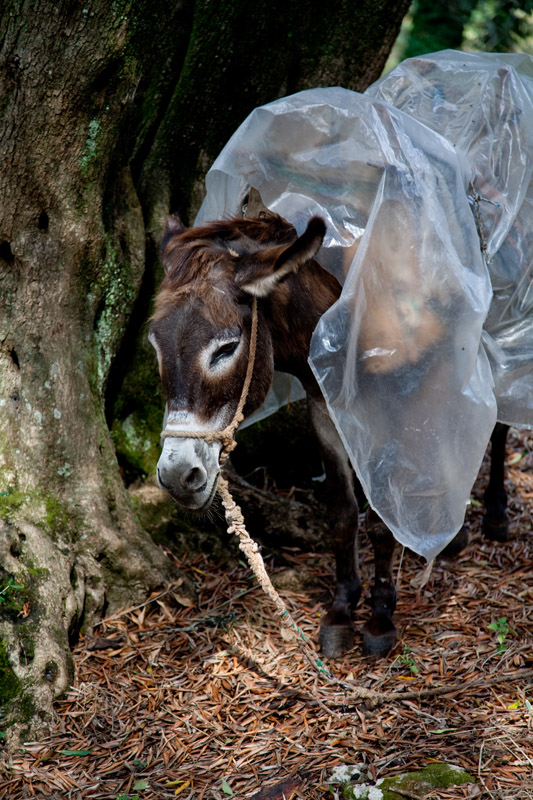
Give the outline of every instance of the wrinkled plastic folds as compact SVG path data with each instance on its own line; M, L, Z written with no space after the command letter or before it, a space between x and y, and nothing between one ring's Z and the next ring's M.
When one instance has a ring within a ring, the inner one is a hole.
M256 109L232 137L206 177L207 195L196 222L238 214L250 186L258 190L265 205L291 222L301 234L311 216L320 214L327 222L327 235L317 259L338 278L343 287L339 300L322 317L312 338L310 363L369 502L401 543L429 559L438 553L460 529L472 487L496 420L533 428L533 58L523 55L473 54L445 51L405 61L361 95L339 88L308 90ZM279 397L261 411L263 415L279 406Z

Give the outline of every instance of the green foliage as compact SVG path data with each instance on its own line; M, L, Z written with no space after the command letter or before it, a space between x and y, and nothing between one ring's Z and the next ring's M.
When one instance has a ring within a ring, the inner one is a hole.
M7 583L2 590L0 588L0 604L6 604L10 592L17 590L25 588L20 584L16 584L13 576L10 576Z
M510 633L511 634L516 635L516 631L513 630L508 623L507 617L503 616L496 621L487 626L489 630L494 631L497 635L498 648L497 652L500 654L504 652L507 648L505 642Z
M29 587L24 584L20 576L8 575L0 566L0 618L18 619L23 611L25 604L29 599Z
M436 0L414 0L403 22L400 34L387 64L386 72L404 59L449 48L488 52L521 52L533 54L533 0Z
M35 624L39 617L41 605L41 587L43 579L49 576L49 570L29 567L21 567L20 571L15 575L9 573L0 566L0 590L1 594L0 611L0 620L8 620L15 623L21 627L20 639L24 650L20 654L31 660L34 647L32 634L30 633L31 623Z
M479 0L472 12L464 31L464 44L468 49L492 52L520 52L533 53L533 0Z
M435 0L416 0L411 7L410 15L412 20L410 34L406 47L401 57L407 58L426 53L448 48L457 49L461 48L463 37L463 29L469 18L477 0L451 0L444 2L435 2Z
M408 668L410 672L414 675L418 674L419 670L416 664L416 662L410 648L406 645L404 645L403 653L397 656L394 663Z

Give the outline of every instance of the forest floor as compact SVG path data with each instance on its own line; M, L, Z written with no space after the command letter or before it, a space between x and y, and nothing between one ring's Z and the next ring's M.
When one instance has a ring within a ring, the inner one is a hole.
M474 797L510 800L533 797L533 539L531 535L533 494L533 433L512 431L506 464L512 534L509 543L497 544L482 539L480 503L487 478L486 462L476 485L467 518L472 543L454 560L438 559L424 588L413 588L425 562L408 552L397 558L399 597L396 619L400 639L394 651L382 660L362 658L360 639L345 658L324 664L336 678L383 694L382 703L372 709L329 681L304 659L298 648L283 641L274 611L246 565L235 555L223 565L203 554L188 554L177 563L198 582L199 604L185 609L174 602L171 589L142 606L107 619L75 649L76 686L57 705L58 725L46 740L26 743L22 752L6 757L0 770L0 799L55 798L122 800L254 798L258 800L310 800L340 796L329 780L334 766L359 764L367 782L444 761L458 765L475 778L475 784L435 790L427 799ZM311 554L290 548L276 553L262 549L270 573L285 578L284 599L313 647L333 580L332 557L326 553ZM364 536L361 545L361 564L366 596L371 573L371 552ZM356 614L356 626L361 627L368 609L363 602ZM402 797L421 798L418 794L403 791Z

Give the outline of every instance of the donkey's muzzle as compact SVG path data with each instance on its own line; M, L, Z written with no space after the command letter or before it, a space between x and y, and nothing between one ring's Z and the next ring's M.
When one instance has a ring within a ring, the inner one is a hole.
M216 442L210 444L198 439L180 438L178 439L165 439L163 449L157 467L157 476L159 485L169 493L180 505L192 510L205 510L211 503L215 493L218 481L220 444Z

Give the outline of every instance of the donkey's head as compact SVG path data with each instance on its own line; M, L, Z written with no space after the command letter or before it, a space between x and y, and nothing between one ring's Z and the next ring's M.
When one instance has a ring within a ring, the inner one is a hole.
M273 326L284 323L273 318L271 299L282 290L284 280L315 255L322 243L326 227L320 218L312 219L303 235L298 238L293 228L279 217L270 214L259 220L231 220L186 230L176 216L169 219L162 245L162 259L166 273L157 296L149 336L157 355L163 390L167 405L166 431L197 432L224 431L234 417L241 395L250 354L251 310L253 298L264 299L265 308L259 308L257 342L253 375L244 410L245 417L261 405L271 384L274 369ZM221 440L186 437L182 438L165 438L157 469L158 481L181 505L193 510L206 510L215 495L218 481Z

